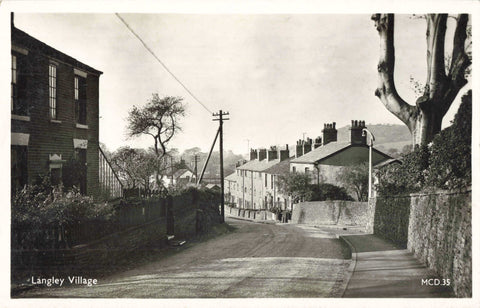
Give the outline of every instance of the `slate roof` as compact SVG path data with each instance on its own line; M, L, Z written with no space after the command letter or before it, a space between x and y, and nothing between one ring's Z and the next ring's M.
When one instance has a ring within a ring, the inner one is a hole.
M329 143L312 150L312 151L297 158L291 160L292 163L313 163L323 159L350 146L351 146L351 142L331 142Z
M261 172L267 169L280 162L279 158L274 160L269 161L265 159L261 161L257 160L253 160L249 161L236 169L241 170L245 170L252 171Z
M236 172L233 173L229 175L224 178L226 181L236 181Z
M176 179L183 175L186 172L190 172L194 173L192 171L187 168L183 168L178 170L173 173L173 177ZM171 172L170 175L171 177Z
M290 167L290 161L295 157L291 157L289 158L284 160L272 166L265 170L264 171L265 173L278 175L280 174L284 174L289 173Z
M331 142L326 145L321 146L302 156L291 160L291 163L307 163L312 164L318 162L331 156L341 151L351 147L363 147L368 148L368 146L363 144L353 144L349 142ZM373 151L387 157L391 157L390 156L374 148L373 147Z

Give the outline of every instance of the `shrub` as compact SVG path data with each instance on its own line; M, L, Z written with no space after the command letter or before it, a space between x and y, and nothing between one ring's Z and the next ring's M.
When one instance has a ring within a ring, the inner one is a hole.
M446 189L452 189L471 185L471 146L472 124L472 93L470 90L466 95L462 97L462 102L451 126L447 128L434 138L432 148L431 146L430 166L428 184L435 187Z
M64 191L62 186L53 187L48 184L48 180L44 179L40 184L34 185L28 185L14 195L12 199L12 248L35 249L43 249L49 246L55 245L56 239L51 235L59 230L64 230L80 224L88 220L99 218L107 220L113 216L114 211L111 205L94 203L91 197L82 195L75 189Z
M310 185L310 189L312 192L310 199L307 201L315 201L336 200L340 200L353 201L353 199L348 193L345 188L337 186L332 184L326 183L321 183L318 185Z
M403 156L401 164L390 165L377 171L377 175L379 179L379 183L376 187L377 191L380 195L393 195L413 193L433 188L448 189L454 189L471 185L471 153L472 109L472 92L470 91L462 97L462 102L451 126L440 132L429 145L417 146L414 151Z

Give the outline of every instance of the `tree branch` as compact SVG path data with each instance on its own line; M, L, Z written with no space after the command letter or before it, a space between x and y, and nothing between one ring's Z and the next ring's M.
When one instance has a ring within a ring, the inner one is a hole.
M445 49L444 51L445 41L446 25L448 14L427 14L427 31L426 35L427 41L427 79L425 91L425 96L429 97L430 101L437 102L442 98L442 90L444 87L446 81L445 66Z
M394 47L394 14L374 14L371 19L375 21L375 25L380 37L380 58L378 66L378 87L375 92L375 94L381 101L389 111L399 118L403 122L407 125L411 132L413 132L415 128L415 119L417 115L417 110L415 106L411 106L400 97L396 89L394 81L395 50Z

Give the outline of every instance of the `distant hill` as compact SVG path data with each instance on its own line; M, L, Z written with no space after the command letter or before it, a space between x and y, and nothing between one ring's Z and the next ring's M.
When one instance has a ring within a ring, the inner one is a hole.
M381 150L390 152L391 149L395 149L392 154L396 151L401 152L405 146L411 144L411 135L408 129L405 125L387 124L366 124L366 127L372 132L375 137L375 147ZM350 126L345 126L338 129L338 141L346 141L350 140Z

